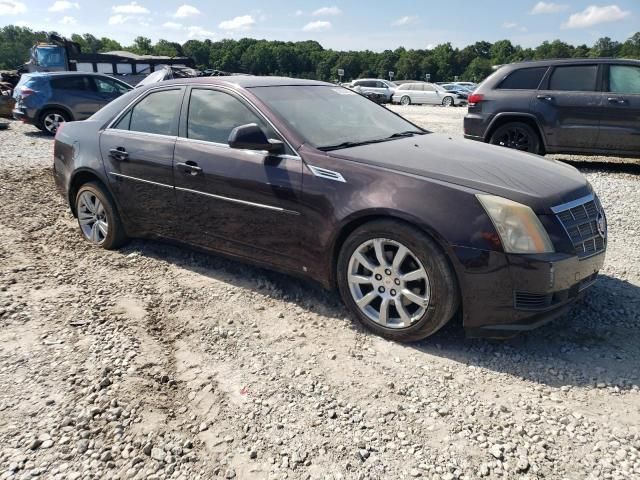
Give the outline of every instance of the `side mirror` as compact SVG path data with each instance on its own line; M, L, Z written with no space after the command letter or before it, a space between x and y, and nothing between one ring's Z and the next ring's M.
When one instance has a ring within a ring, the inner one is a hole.
M249 124L243 125L234 128L231 132L228 139L228 143L231 148L254 150L265 150L275 154L284 150L283 141L273 139L269 139L257 124L253 123Z

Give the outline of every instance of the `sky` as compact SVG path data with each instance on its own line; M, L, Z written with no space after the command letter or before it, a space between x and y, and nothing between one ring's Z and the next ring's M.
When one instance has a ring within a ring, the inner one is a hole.
M462 47L480 40L494 41L506 38L525 47L533 47L547 40L560 39L569 43L591 45L600 37L607 36L622 42L640 29L640 0L586 0L562 0L545 2L533 0L474 0L434 1L400 0L372 2L348 1L238 0L234 1L196 0L105 0L96 2L85 0L0 0L0 26L11 24L26 26L36 30L55 30L64 35L75 33L90 33L98 37L108 36L127 46L139 34L156 41L161 38L182 43L190 39L254 38L287 41L316 40L326 48L342 50L380 50L400 48L431 48L440 43L451 42L454 47Z

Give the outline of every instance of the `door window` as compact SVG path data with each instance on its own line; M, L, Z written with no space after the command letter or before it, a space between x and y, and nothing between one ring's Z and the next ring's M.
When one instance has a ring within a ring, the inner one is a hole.
M513 72L506 78L502 81L498 87L498 89L533 90L537 89L543 77L547 70L547 67L538 67L534 68L524 68Z
M436 91L436 88L432 85L423 85L423 87L424 91L428 91L431 92Z
M611 65L609 69L609 92L628 94L640 94L640 68L629 65Z
M174 136L177 135L177 126L176 117L182 97L182 90L178 89L154 92L146 96L139 102L123 117L119 121L115 126L115 128L140 132Z
M94 77L93 79L96 85L97 90L99 93L110 94L115 94L120 95L125 93L130 90L123 85L115 81L110 79L106 79L98 77Z
M243 103L235 97L226 93L215 90L201 89L192 89L187 119L187 137L194 139L223 144L228 144L228 139L231 132L235 127L252 123L258 124L268 137L275 137L273 130L260 118Z
M576 65L572 66L560 66L555 68L551 76L549 86L549 90L564 91L595 91L597 80L597 65Z
M52 89L67 90L92 90L93 88L89 81L89 77L82 75L76 75L72 76L59 78L52 78L51 83Z

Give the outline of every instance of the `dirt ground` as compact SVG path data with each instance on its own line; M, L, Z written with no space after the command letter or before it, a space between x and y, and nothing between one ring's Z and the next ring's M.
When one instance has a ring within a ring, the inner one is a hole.
M50 172L51 139L13 121L10 130L0 132L0 479L52 478L57 479L211 479L378 479L423 478L443 480L487 478L558 479L640 479L640 179L632 174L583 168L607 210L610 234L606 265L599 281L569 314L554 323L506 342L465 339L461 326L453 323L433 337L413 345L395 344L367 333L351 319L336 294L309 283L225 259L157 242L135 240L117 252L93 248L81 239L75 220L54 188ZM460 134L460 109L398 106L433 130Z

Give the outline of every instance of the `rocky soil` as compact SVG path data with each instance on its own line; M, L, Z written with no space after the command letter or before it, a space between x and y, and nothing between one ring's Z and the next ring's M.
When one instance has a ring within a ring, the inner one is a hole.
M610 237L607 263L599 281L565 318L509 341L465 340L461 326L453 323L432 338L413 345L394 344L363 331L349 316L336 295L312 284L217 257L151 241L133 241L118 252L95 250L81 239L75 221L54 188L49 167L52 141L13 121L9 131L0 131L0 479L285 479L543 479L640 479L640 178L631 174L584 169L609 214Z

